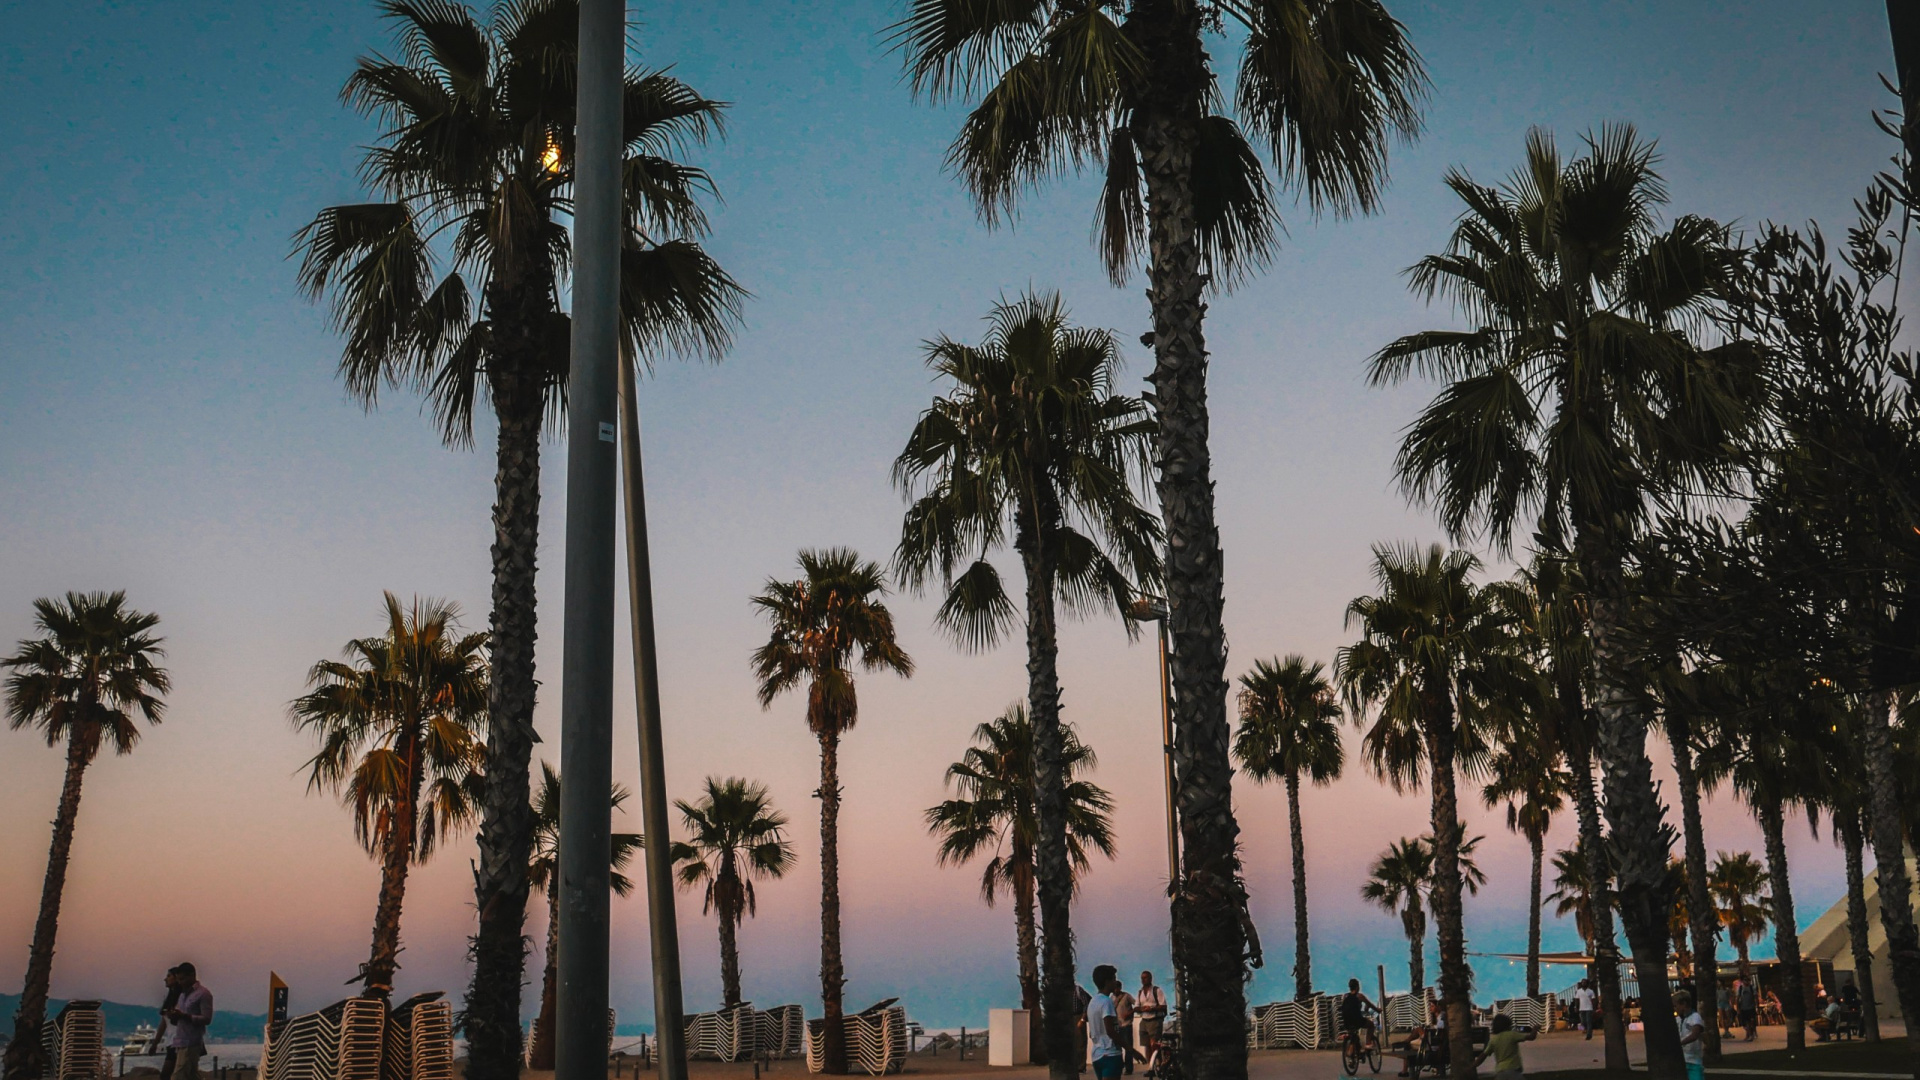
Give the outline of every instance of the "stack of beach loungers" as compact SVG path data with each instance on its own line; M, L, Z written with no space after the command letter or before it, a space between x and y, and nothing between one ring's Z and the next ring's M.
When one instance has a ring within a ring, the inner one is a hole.
M393 1008L387 1017L384 1036L382 1080L453 1080L454 1043L451 1005L435 993L415 996Z
M1540 1031L1548 1030L1552 1017L1553 998L1544 996L1530 998L1526 997L1496 1000L1492 1010L1492 1016L1505 1015L1510 1016L1515 1026Z
M1319 1049L1336 1045L1338 1033L1337 999L1323 994L1316 994L1304 1001L1276 1002L1254 1008L1248 1031L1248 1049L1286 1049L1290 1048Z
M844 1016L842 1021L845 1034L849 1068L875 1076L900 1072L908 1049L906 1010L902 1006L866 1010L862 1013ZM806 1022L807 1034L806 1056L809 1072L824 1072L824 1020L810 1020Z
M1391 1032L1409 1032L1426 1024L1433 1004L1437 999L1432 988L1425 988L1419 997L1408 994L1388 995L1383 1007L1386 1029Z
M787 1059L798 1058L803 1053L804 1013L800 1005L781 1005L768 1010L757 1010L747 1002L732 1009L689 1015L686 1020L686 1047L690 1058L731 1062L754 1058Z
M315 1012L267 1024L259 1080L382 1080L387 1014L385 1002L368 998L349 998Z
M98 1080L110 1074L109 1058L105 1046L105 1024L100 1002L92 1000L69 1001L54 1018L42 1026L42 1043L49 1066L47 1076L54 1080Z

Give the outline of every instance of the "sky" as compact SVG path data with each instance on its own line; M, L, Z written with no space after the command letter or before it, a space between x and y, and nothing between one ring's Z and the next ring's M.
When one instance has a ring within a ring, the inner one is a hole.
M340 339L296 289L289 238L323 206L363 199L354 166L375 130L336 99L355 58L389 40L372 3L129 2L0 5L0 144L15 146L0 253L0 645L30 636L34 597L124 587L133 606L160 614L175 686L165 720L126 758L103 758L88 770L53 976L54 995L156 999L165 967L191 958L223 1008L263 1012L269 970L291 982L296 1010L335 1001L365 956L378 876L336 798L307 792L300 768L313 748L285 716L311 665L379 627L380 591L448 598L485 627L492 447L445 449L416 398L392 393L369 413L348 399L334 374ZM727 140L695 154L720 188L708 250L753 292L736 345L720 364L666 362L641 386L670 795L685 798L709 774L763 780L791 822L798 867L768 885L741 936L746 996L763 1004L818 1001L817 752L796 697L757 706L746 659L765 633L746 600L806 547L847 545L883 561L897 539L902 503L887 470L933 387L918 348L938 333L974 340L993 302L1027 289L1059 290L1076 318L1133 342L1150 323L1141 279L1109 285L1089 241L1096 180L1067 176L1027 199L1012 227L985 228L942 162L962 110L913 100L882 35L900 0L635 5L634 63L665 68L729 107ZM1602 121L1629 120L1660 141L1673 210L1736 222L1849 224L1851 202L1894 148L1871 124L1891 62L1883 6L1871 0L1508 4L1502 0L1390 0L1433 76L1423 137L1396 149L1380 214L1341 222L1286 202L1287 237L1270 270L1209 306L1213 448L1232 673L1290 651L1331 661L1347 601L1369 590L1370 544L1441 539L1438 527L1390 478L1399 432L1434 388L1369 389L1362 361L1389 339L1452 319L1408 294L1400 270L1443 244L1457 210L1439 181L1451 165L1493 181L1517 164L1528 127L1545 126L1567 144ZM933 598L893 598L914 677L863 676L860 725L844 742L841 854L849 1007L896 995L928 1026L983 1026L987 1007L1017 1004L1011 911L979 901L976 867L939 867L921 818L973 730L1024 693L1021 649L965 655L932 627ZM1080 961L1167 972L1155 654L1107 619L1063 633L1065 714L1100 755L1096 780L1114 791L1119 852L1088 875L1074 914ZM1425 831L1425 796L1396 796L1355 764L1338 783L1303 794L1315 983L1326 988L1385 964L1389 986L1406 984L1399 921L1357 899L1369 863L1391 840ZM22 979L62 760L29 732L0 733L0 987ZM468 841L415 872L407 897L399 990L462 989L473 913ZM1240 778L1235 789L1253 913L1268 952L1251 1000L1290 997L1293 942L1283 794ZM1490 882L1465 908L1470 950L1489 953L1525 947L1527 845L1477 804L1469 816ZM564 444L544 451L537 756L557 763ZM651 1017L644 898L615 900L613 1002L625 1021ZM1803 926L1844 892L1839 850L1799 822L1787 838ZM678 902L689 1008L718 1004L718 944L694 894ZM1729 794L1707 804L1709 850L1759 850L1759 833ZM616 777L637 781L631 685L616 685ZM1476 959L1480 996L1518 993L1518 967ZM1547 919L1547 948L1577 947L1570 921ZM1124 384L1141 389L1151 357L1130 347ZM1550 849L1571 844L1571 814L1554 823Z

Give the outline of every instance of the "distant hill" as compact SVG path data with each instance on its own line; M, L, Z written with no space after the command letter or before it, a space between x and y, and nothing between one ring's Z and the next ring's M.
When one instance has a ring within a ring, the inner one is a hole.
M107 1001L101 1004L109 1043L115 1047L143 1023L151 1024L157 1022L158 1001L143 1006ZM260 1042L266 1019L265 1014L245 1014L217 1010L207 1033L210 1041L237 1042ZM19 1006L20 995L0 994L0 1017L11 1018ZM50 1017L66 1004L62 999L50 1000L48 1012ZM11 1035L11 1024L7 1023L7 1034Z

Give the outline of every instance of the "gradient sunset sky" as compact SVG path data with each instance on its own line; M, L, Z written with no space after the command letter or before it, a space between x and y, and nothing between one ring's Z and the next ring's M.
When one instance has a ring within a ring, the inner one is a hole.
M176 687L167 719L126 759L102 759L88 774L53 979L55 995L157 1000L165 967L191 958L224 1008L261 1012L270 968L291 982L296 1010L336 1000L365 955L377 876L336 799L306 793L298 771L311 749L284 715L310 664L379 627L380 590L453 599L473 629L486 625L492 450L447 451L413 398L393 394L369 415L344 397L325 313L296 296L289 237L323 205L361 199L354 166L375 129L336 101L355 57L389 41L370 2L8 4L0 20L0 142L13 147L0 279L0 646L30 635L31 599L70 590L125 588L134 606L160 613ZM1060 290L1077 318L1134 342L1149 322L1142 281L1110 287L1088 241L1097 181L1069 178L1028 199L1014 229L985 230L941 161L961 112L911 101L880 31L901 14L899 0L801 4L716 0L636 7L635 58L731 103L728 140L698 155L723 192L710 249L754 294L737 346L721 365L665 365L642 387L671 794L688 797L704 775L743 775L769 783L801 857L789 879L766 885L742 941L746 996L818 1007L816 753L797 698L757 707L745 659L764 634L746 599L805 546L849 545L878 560L891 553L902 507L887 470L932 388L917 346L939 332L972 340L995 298L1030 287ZM1660 141L1674 209L1733 221L1850 224L1850 203L1894 149L1868 115L1892 103L1876 76L1892 67L1883 6L1874 0L1612 3L1391 0L1434 77L1425 136L1396 150L1383 214L1342 223L1287 206L1288 238L1271 271L1211 305L1213 435L1233 672L1287 651L1331 661L1347 600L1367 590L1370 543L1440 538L1390 481L1398 432L1433 388L1367 389L1361 361L1395 335L1452 319L1408 296L1399 270L1443 244L1457 208L1439 181L1451 164L1493 181L1517 164L1527 128L1544 124L1567 146L1602 121L1629 120ZM1020 648L964 656L931 627L932 599L899 597L896 610L917 676L863 678L861 722L845 743L842 860L850 1007L897 995L929 1026L984 1026L988 1006L1017 1003L1010 911L979 902L975 868L938 868L921 817L971 733L1025 691ZM1075 913L1080 961L1167 972L1155 656L1105 620L1069 628L1061 657L1067 716L1100 754L1097 780L1115 791L1120 855L1088 876ZM1425 831L1425 796L1397 797L1354 764L1345 780L1304 796L1317 985L1386 968L1391 987L1407 981L1399 923L1356 896L1368 863L1392 839ZM62 763L29 733L0 733L0 991L20 985ZM472 896L464 842L413 876L399 990L462 989ZM1270 958L1250 992L1256 1002L1289 995L1292 940L1283 797L1244 782L1236 792L1254 913ZM1489 885L1466 906L1470 949L1489 953L1525 947L1526 846L1475 805ZM557 762L564 446L548 444L541 552L540 757ZM627 1021L651 1016L643 898L616 901L614 1003ZM1803 925L1843 892L1838 850L1800 825L1788 831ZM689 1008L712 1008L720 994L713 924L684 893L680 909ZM1708 806L1709 849L1758 849L1758 831L1725 792ZM616 776L635 782L630 685L621 679ZM1479 997L1517 993L1519 968L1478 961ZM1571 923L1548 920L1547 947L1577 947ZM1139 389L1150 358L1133 346L1124 383ZM1571 844L1570 813L1549 843Z

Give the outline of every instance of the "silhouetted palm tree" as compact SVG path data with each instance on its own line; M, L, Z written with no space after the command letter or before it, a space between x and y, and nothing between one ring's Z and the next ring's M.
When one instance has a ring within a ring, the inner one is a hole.
M1748 852L1730 853L1719 851L1709 874L1710 891L1716 905L1719 920L1736 952L1742 979L1752 986L1753 974L1749 951L1751 942L1765 932L1770 924L1765 867Z
M939 619L966 647L987 648L1025 617L1039 832L1035 839L1039 907L1044 939L1043 1042L1050 1061L1076 1058L1071 908L1072 872L1068 851L1056 611L1123 611L1136 590L1158 586L1161 535L1157 521L1136 496L1135 483L1146 481L1152 424L1141 400L1112 392L1120 353L1107 331L1073 327L1058 296L1031 296L995 305L985 339L976 347L941 337L926 344L926 363L953 387L922 414L894 466L894 481L912 496L893 564L899 577L914 590L937 578L945 593ZM988 556L1011 540L1025 577L1024 604L1015 606Z
M844 1075L847 1061L842 1021L844 980L840 927L838 827L841 794L838 779L838 742L858 720L858 701L852 667L856 663L868 670L890 670L904 677L912 674L914 664L897 642L892 616L882 601L888 590L882 569L847 549L803 550L798 559L802 577L789 582L771 578L751 602L772 624L769 641L754 652L751 662L761 705L767 709L781 693L807 685L806 722L820 743L821 855L821 967L826 1071Z
M399 56L365 55L342 91L344 102L383 125L361 168L376 201L327 207L296 236L301 290L327 300L346 342L339 371L351 395L371 408L384 388L411 387L427 395L446 443L471 446L473 414L484 401L497 420L492 555L490 761L483 790L474 894L479 923L464 1014L472 1080L515 1080L520 1069L526 875L533 830L529 793L536 682L534 663L541 427L564 409L571 326L561 304L569 262L576 90L578 0L501 0L483 19L458 0L384 0L379 9L392 21ZM625 354L638 364L667 349L717 356L726 346L745 292L695 243L708 227L700 197L713 193L708 175L673 156L720 134L722 107L664 72L628 71L623 104L625 235L622 247L621 316Z
M1553 815L1563 808L1570 775L1561 763L1561 752L1536 729L1519 735L1494 754L1489 763L1491 778L1481 789L1482 800L1489 809L1504 804L1507 812L1507 827L1527 838L1530 852L1530 906L1526 979L1528 997L1540 995L1540 962L1544 843Z
M1425 985L1424 942L1427 930L1426 891L1432 872L1432 857L1430 849L1421 838L1403 838L1391 844L1377 860L1361 890L1361 897L1380 906L1390 914L1398 915L1409 944L1409 976L1411 992L1418 999Z
M916 91L934 99L980 95L949 152L949 161L990 223L1011 213L1020 193L1068 168L1100 167L1106 176L1096 224L1103 260L1118 281L1145 255L1153 320L1160 499L1170 542L1168 599L1185 876L1178 904L1195 916L1175 918L1176 963L1190 977L1182 1049L1195 1080L1240 1079L1246 1072L1243 903L1231 793L1222 571L1210 461L1204 325L1206 292L1265 264L1275 246L1273 185L1240 124L1270 149L1282 187L1301 193L1314 211L1370 212L1378 205L1390 139L1415 133L1425 78L1419 57L1379 0L1105 0L1089 4L1036 0L984 5L915 0L893 33ZM1209 49L1233 48L1236 121L1215 111L1223 104ZM1232 26L1231 47L1207 34Z
M3 1064L7 1080L43 1075L46 1069L42 1037L59 917L85 771L107 743L119 754L130 753L140 738L136 715L151 724L160 723L171 684L168 673L154 662L163 655L162 638L152 633L159 617L128 608L123 591L66 594L63 601L43 598L34 601L35 625L42 636L19 642L16 652L0 661L9 671L6 681L8 727L38 729L50 748L65 742L66 765L22 992Z
M548 763L541 762L541 782L532 800L535 828L531 862L528 870L530 886L546 895L548 917L540 1009L532 1029L528 1057L528 1068L538 1070L553 1070L556 1048L554 1031L557 990L557 951L559 931L559 866L561 778ZM634 890L634 882L621 872L645 843L640 833L611 833L609 886L616 895L627 896ZM615 784L610 793L610 810L618 811L630 794L624 786Z
M1529 133L1525 162L1501 189L1481 185L1456 169L1446 181L1465 206L1446 251L1422 259L1409 272L1416 293L1451 300L1471 326L1409 334L1384 347L1372 360L1372 380L1391 384L1421 373L1449 384L1409 427L1396 466L1408 490L1437 507L1444 525L1458 541L1483 533L1505 550L1518 527L1538 531L1543 547L1572 554L1590 599L1596 739L1614 845L1617 900L1639 970L1662 970L1666 938L1665 849L1658 846L1663 815L1645 752L1647 715L1635 700L1622 631L1628 600L1624 560L1644 524L1648 497L1682 484L1691 492L1718 481L1732 462L1724 452L1756 420L1760 364L1744 344L1702 349L1689 334L1724 299L1737 265L1725 226L1687 215L1662 233L1653 215L1666 198L1653 147L1629 125L1610 125L1587 137L1585 155L1564 161L1548 132ZM1677 1031L1656 1023L1645 1029L1650 1080L1683 1080L1684 1064ZM1672 1008L1664 979L1641 984L1643 1010L1662 1017Z
M696 804L676 799L689 839L675 842L671 850L682 887L704 884L703 912L718 914L724 1006L730 1010L741 1003L737 929L757 908L754 880L781 878L797 860L784 834L787 817L773 808L766 786L739 778L707 778L703 795Z
M339 791L353 812L356 837L382 864L370 955L358 974L365 995L386 998L391 994L400 946L400 926L409 866L429 860L438 842L471 823L473 786L485 767L486 749L480 734L486 715L488 687L485 633L460 634L457 605L416 598L408 609L389 591L384 594L385 631L382 635L349 642L341 660L320 661L308 673L309 692L291 702L290 713L297 727L316 735L322 746L307 764L309 790Z
M992 851L981 878L981 895L990 907L1002 889L1010 893L1015 907L1017 957L1023 1008L1039 1017L1042 1004L1035 914L1036 896L1035 847L1039 829L1034 775L1034 728L1023 705L1015 704L999 717L974 729L974 744L947 770L946 779L958 796L925 811L929 829L940 841L939 862L965 863ZM1090 868L1090 848L1111 858L1115 851L1111 820L1112 798L1106 790L1078 775L1096 766L1094 751L1080 740L1071 725L1060 726L1068 855L1076 888L1079 875Z
M1340 709L1323 665L1295 654L1282 660L1256 661L1254 668L1242 677L1238 699L1240 726L1232 749L1244 772L1256 782L1284 781L1287 795L1292 866L1296 954L1294 970L1296 1001L1312 997L1304 842L1299 801L1301 776L1323 786L1339 778L1345 759L1339 723Z

